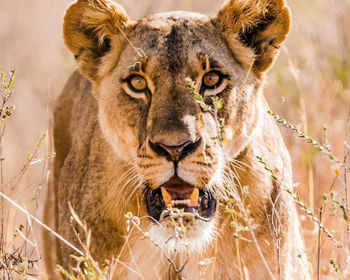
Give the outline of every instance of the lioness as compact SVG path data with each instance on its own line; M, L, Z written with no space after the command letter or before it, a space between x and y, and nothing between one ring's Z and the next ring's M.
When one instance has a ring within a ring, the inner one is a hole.
M267 113L269 109L262 91L265 74L273 63L281 45L290 30L290 11L283 0L228 0L213 19L197 13L175 12L156 14L132 22L121 6L106 0L78 0L69 7L64 18L64 41L79 63L79 70L72 75L57 102L54 114L54 141L57 157L55 162L54 193L55 226L60 235L79 247L76 232L83 238L80 227L72 223L69 203L81 220L85 221L92 234L90 248L93 258L100 263L113 257L118 259L114 279L249 279L309 279L309 266L306 259L296 210L292 200L283 188L291 188L292 182L290 158L276 125ZM69 267L69 256L73 251L63 243L57 242L57 263ZM48 255L53 249L52 243L46 241L47 267L52 267L56 261ZM262 159L279 179L275 181L257 157ZM52 206L48 199L47 210ZM142 219L134 218L129 212Z

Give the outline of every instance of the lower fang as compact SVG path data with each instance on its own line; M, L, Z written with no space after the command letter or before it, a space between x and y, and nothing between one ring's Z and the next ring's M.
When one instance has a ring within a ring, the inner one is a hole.
M165 205L168 205L172 203L172 197L167 191L164 187L161 187L161 191Z
M198 188L194 188L194 189L190 196L190 205L188 206L196 207L194 206L198 206L199 193L199 189Z

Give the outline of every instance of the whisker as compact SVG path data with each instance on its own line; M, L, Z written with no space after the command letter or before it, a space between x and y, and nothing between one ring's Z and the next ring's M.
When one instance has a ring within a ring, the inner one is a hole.
M140 174L134 174L123 186L121 190L127 192L128 192L132 189L135 184L135 183L139 183L141 180L140 176L138 175Z
M141 180L140 175L138 173L134 174L130 173L130 177L131 176L123 185L119 190L118 192L117 199L118 201L122 200L123 195L125 192L129 192L130 189L137 183Z
M128 177L131 173L136 172L137 172L137 167L133 165L134 166L132 166L124 172L124 173L119 179L117 183L118 186L126 177Z
M250 165L245 162L235 159L231 161L235 163L236 164L240 164L238 165L244 166L248 168L252 171L256 173L254 174L257 174L261 171L258 169L254 168Z
M136 192L140 190L140 186L142 185L142 182L138 182L138 184L133 188L132 193L131 191L124 203L125 207L126 208L129 203L131 199L135 193Z

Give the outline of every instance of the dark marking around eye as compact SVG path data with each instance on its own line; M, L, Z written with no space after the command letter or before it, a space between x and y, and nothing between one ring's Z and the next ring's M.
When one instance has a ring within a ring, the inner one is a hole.
M200 65L201 63L202 70L206 71L208 69L209 65L208 60L208 56L206 54L202 53L198 53L197 55Z
M149 58L146 56L147 57L143 57L141 60L141 69L143 73L146 73L146 70Z
M130 66L130 70L137 72L141 72L142 68L142 65L140 64L143 64L139 61L136 62L132 65Z
M210 56L208 60L209 60L210 69L211 68L220 68L218 69L222 68L221 64L213 58L211 57Z

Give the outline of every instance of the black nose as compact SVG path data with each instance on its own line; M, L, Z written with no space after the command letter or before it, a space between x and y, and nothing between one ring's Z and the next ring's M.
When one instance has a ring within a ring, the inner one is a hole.
M158 155L166 157L167 160L177 162L181 160L187 156L191 154L200 146L201 142L201 138L198 139L198 140L194 142L190 141L187 141L177 146L169 146L164 144L160 142L153 143L152 141L148 141L150 146Z

